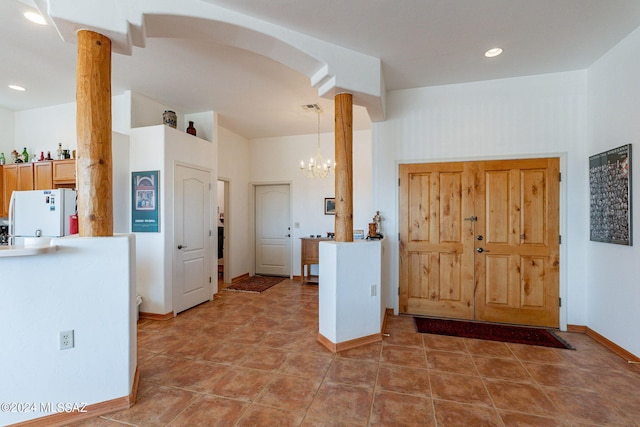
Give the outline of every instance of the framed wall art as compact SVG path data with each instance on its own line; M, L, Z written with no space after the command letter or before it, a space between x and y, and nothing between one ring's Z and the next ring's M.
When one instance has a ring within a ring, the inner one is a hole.
M631 143L617 148L601 153L589 157L590 212L590 240L594 241L632 246L632 215L631 162L632 158Z
M132 172L132 232L159 232L159 202L158 198L159 192L159 184L158 177L159 171L147 171L143 172Z
M324 214L327 215L335 215L335 198L325 198L324 201Z

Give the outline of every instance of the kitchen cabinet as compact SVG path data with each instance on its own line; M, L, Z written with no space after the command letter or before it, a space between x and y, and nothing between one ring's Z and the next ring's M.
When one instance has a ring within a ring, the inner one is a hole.
M17 190L21 191L34 189L33 176L33 163L19 164L12 164L4 165L2 169L3 181L2 191L3 205L3 212L2 216L7 216L12 193Z
M34 190L49 189L53 189L53 169L51 161L44 161L42 162L33 163L34 181Z
M6 217L7 213L8 207L5 208L4 197L4 174L3 170L4 166L0 164L0 217Z
M67 160L61 160L52 162L53 170L52 175L54 188L76 188L76 159L69 159Z
M21 164L17 164L18 174L18 190L23 191L34 190L33 171L33 163L23 163Z

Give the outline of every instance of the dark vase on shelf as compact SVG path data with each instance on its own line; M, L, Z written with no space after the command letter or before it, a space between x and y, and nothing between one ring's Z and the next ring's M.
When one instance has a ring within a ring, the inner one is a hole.
M194 122L193 121L189 121L189 125L186 130L187 133L192 135L196 136L196 130L194 126Z

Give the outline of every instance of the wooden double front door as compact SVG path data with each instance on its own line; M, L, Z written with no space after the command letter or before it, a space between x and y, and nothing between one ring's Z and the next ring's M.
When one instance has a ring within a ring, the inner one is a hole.
M555 158L420 164L400 164L400 308L402 313L551 327L559 327L559 159Z

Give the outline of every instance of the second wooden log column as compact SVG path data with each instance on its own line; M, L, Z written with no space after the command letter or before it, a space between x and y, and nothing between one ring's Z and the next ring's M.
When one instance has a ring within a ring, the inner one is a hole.
M353 113L352 94L342 93L335 96L335 159L336 164L335 177L335 242L353 242L353 163L352 158L353 132L352 127Z
M78 193L78 216L79 236L113 236L112 144L111 91L111 43L110 39L98 33L86 30L82 30L77 33L78 43L77 74L77 92L76 96L77 106L76 124L77 130L77 159L76 166Z

